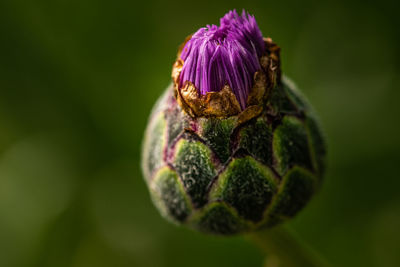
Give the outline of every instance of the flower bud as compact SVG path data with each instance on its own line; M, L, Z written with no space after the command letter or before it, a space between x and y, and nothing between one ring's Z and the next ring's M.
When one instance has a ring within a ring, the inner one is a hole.
M142 167L153 201L165 218L204 232L218 234L233 234L272 226L292 217L306 205L320 184L324 170L325 145L312 109L290 81L286 77L281 78L279 48L270 38L263 38L254 17L245 12L239 15L233 10L220 19L220 26L210 25L197 31L182 45L172 71L172 83L154 107L146 131L142 155Z

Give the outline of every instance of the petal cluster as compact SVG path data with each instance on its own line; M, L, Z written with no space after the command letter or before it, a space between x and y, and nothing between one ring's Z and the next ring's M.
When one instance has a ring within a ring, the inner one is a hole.
M243 10L241 16L234 9L220 19L220 26L212 25L208 25L198 30L185 45L180 56L184 63L182 69L179 80L179 87L182 88L188 81L195 85L201 95L205 95L208 92L218 92L227 84L230 86L240 105L243 110L246 106L246 101L253 84L253 79L254 73L260 69L259 57L263 54L264 48L264 43L261 32L258 27L255 18Z

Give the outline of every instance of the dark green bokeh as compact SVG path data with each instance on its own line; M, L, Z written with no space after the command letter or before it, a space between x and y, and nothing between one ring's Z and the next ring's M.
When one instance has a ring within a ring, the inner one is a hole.
M308 207L289 223L301 236L331 262L341 266L400 266L400 233L400 181L398 171L400 144L399 104L400 94L399 34L398 7L394 1L265 1L199 1L195 3L158 1L36 1L6 0L0 2L0 266L261 266L263 256L259 250L241 237L229 238L210 237L167 223L152 205L139 167L141 139L151 107L170 81L170 72L178 46L186 36L205 24L214 23L228 10L245 8L254 14L264 35L272 37L282 48L283 71L296 82L318 112L327 137L329 158L325 183Z

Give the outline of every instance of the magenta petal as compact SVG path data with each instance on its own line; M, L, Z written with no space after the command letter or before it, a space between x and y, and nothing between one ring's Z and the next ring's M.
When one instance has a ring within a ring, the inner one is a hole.
M259 58L263 53L264 49L264 43L261 32L258 27L255 18L244 11L239 16L235 9L228 12L225 16L220 19L220 26L212 25L208 25L204 28L200 28L185 45L180 56L184 62L180 76L179 86L182 87L187 80L194 84L201 94L204 95L208 92L216 92L221 90L225 84L228 84L237 98L242 110L246 107L247 98L253 84L253 77L255 72L260 69Z

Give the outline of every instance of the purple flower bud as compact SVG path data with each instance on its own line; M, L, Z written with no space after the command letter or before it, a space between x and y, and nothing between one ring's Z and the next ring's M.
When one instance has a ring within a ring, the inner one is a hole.
M228 12L225 16L220 19L220 26L212 25L208 25L204 28L200 28L185 45L180 56L184 63L179 78L179 88L183 87L187 81L192 82L202 96L209 92L218 92L227 84L229 85L236 97L242 110L246 108L246 101L253 84L253 74L261 68L259 61L264 52L264 41L261 32L258 27L255 18L244 11L241 16L234 10Z

